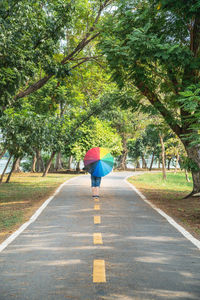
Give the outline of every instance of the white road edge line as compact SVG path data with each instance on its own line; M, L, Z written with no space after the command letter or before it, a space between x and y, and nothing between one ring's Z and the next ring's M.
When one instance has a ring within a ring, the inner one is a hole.
M49 197L36 211L27 222L24 223L21 227L8 237L5 241L0 244L0 252L1 252L12 242L27 228L30 224L34 222L46 207L52 200L60 191L64 185L67 185L67 183L77 178L77 176L67 180L58 187L52 196Z
M180 225L171 217L165 213L165 212L158 208L153 204L133 185L127 181L128 178L133 176L135 175L129 175L123 180L142 198L142 199L161 215L174 227L185 237L191 242L199 249L200 249L200 241L193 236Z

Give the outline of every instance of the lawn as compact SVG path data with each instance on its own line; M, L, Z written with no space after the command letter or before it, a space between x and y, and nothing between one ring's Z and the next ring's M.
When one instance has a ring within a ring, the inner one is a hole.
M52 194L60 184L69 179L75 176L70 174L49 174L45 177L41 177L42 174L38 173L21 173L13 175L9 184L4 183L0 185L0 243L23 223L29 219L30 217L43 202Z
M185 174L181 172L175 173L169 172L171 173L167 173L167 180L163 182L161 173L148 173L141 175L133 176L127 180L131 183L146 196L147 199L160 208L173 218L197 238L200 239L200 197L192 197L185 199L183 198L190 193L192 189L192 178L190 177L191 182L187 182L185 178Z

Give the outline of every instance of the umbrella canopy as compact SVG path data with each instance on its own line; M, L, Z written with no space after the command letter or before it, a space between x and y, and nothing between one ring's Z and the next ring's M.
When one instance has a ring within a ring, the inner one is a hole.
M98 177L102 177L106 175L111 172L114 162L113 156L110 154L108 149L97 147L90 149L86 154L84 158L84 161L85 169L87 169L89 173L90 173L94 176Z

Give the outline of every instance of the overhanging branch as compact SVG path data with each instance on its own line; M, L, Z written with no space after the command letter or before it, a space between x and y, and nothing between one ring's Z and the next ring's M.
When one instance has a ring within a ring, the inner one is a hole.
M98 22L102 12L104 8L111 4L113 0L107 0L102 3L100 1L100 7L98 11L97 15L92 25L81 41L73 51L61 61L61 64L65 64L69 61L75 56L79 54L85 47L87 45L93 40L101 33L99 32L98 32L93 35L91 35L94 31L95 30L95 26ZM20 91L14 98L14 100L25 97L32 93L36 91L46 84L49 80L51 78L55 75L49 74L30 86L24 91ZM78 63L76 67L80 65Z
M160 113L163 117L172 130L180 137L180 136L182 133L182 128L178 125L176 120L173 117L170 111L164 106L155 93L154 93L142 82L136 82L136 85L137 87L140 91L149 101Z

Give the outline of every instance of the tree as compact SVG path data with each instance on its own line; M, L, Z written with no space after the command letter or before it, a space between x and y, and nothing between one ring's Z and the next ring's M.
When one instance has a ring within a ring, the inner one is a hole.
M13 172L16 166L17 160L22 158L26 154L32 155L37 148L41 149L43 147L45 139L44 132L46 116L39 116L34 113L29 111L25 109L21 111L16 111L16 112L12 109L5 110L3 115L0 119L0 124L2 128L2 139L4 144L4 148L9 152L10 158L13 157L13 163L11 171L8 177L6 182L8 183Z
M46 64L40 68L44 71L40 76L36 76L27 82L26 86L21 86L20 90L14 97L15 100L25 97L36 91L45 85L51 78L58 77L65 78L76 68L88 61L97 59L93 54L92 50L89 56L85 56L83 50L94 40L100 35L100 31L98 30L97 25L104 11L112 2L112 0L96 0L92 1L88 0L84 1L76 1L75 6L72 6L70 1L66 0L62 0L60 1L53 1L53 4L48 3L42 11L47 14L47 21L51 20L51 13L53 17L53 23L58 24L61 32L59 37L59 47L57 47L57 51L51 52L47 60L45 53L41 53L41 57L45 62ZM40 38L39 43L40 45L45 40L52 39L54 36L53 26L51 26L51 31L49 35ZM62 53L59 60L55 60L55 54L58 54L61 49ZM34 55L37 57L39 53L33 51ZM56 42L51 46L55 47ZM49 12L49 7L53 10ZM57 19L54 20L55 15Z
M142 158L142 168L146 168L145 154L145 150L146 150L141 137L140 138L134 139L129 139L127 143L128 155L128 156L136 162L136 168L138 167L140 168L139 162L139 158Z
M159 159L160 154L159 139L159 133L157 127L156 128L155 124L149 124L145 129L145 130L142 136L143 142L143 143L145 146L146 150L146 154L149 156L151 156L151 162L149 168L150 172L152 169L154 160L157 156ZM154 122L154 118L151 122L152 123Z
M111 126L110 122L106 121L100 121L97 117L92 117L91 119L78 129L77 136L75 143L71 145L71 153L75 158L78 162L83 159L86 152L90 149L94 147L98 147L109 148L110 152L115 156L120 154L122 150L121 138L114 128Z
M119 135L121 136L123 149L121 154L118 160L119 160L118 164L118 168L124 170L127 168L127 156L128 152L127 143L129 139L136 138L143 132L146 125L147 125L148 121L147 115L141 111L141 112L135 110L135 108L131 107L129 103L133 103L136 96L130 89L126 89L121 92L114 84L112 89L103 96L109 100L110 104L109 109L103 110L101 116L100 114L100 119L104 120L108 120L112 125L112 127L116 129Z
M121 107L117 107L111 106L108 111L103 111L104 116L101 116L111 121L110 122L111 126L116 129L117 133L121 136L123 149L121 154L118 168L124 170L126 170L126 162L128 151L127 147L127 143L128 139L134 136L136 129L136 116L129 110L124 110L119 108Z
M22 86L26 87L45 74L53 74L58 76L62 73L68 74L68 67L61 66L55 61L54 57L60 48L60 41L64 38L66 29L70 26L72 19L72 15L73 9L72 2L64 0L47 2L43 0L33 1L35 0L21 0L17 1L3 0L0 5L0 24L1 22L0 43L0 110L2 111L13 104L13 100L17 93L22 93Z
M179 137L183 144L191 162L191 168L193 180L193 190L191 196L200 193L200 154L199 137L197 142L196 136L200 137L198 128L200 107L197 97L199 94L199 72L200 24L199 1L175 1L169 0L153 1L119 1L118 10L115 10L113 17L108 17L104 25L104 31L102 37L100 46L103 52L106 56L113 74L115 81L121 86L131 85L139 91L142 99L145 97L158 111L175 134ZM193 95L190 94L190 102L188 102L188 90L193 90Z
M180 139L175 136L174 136L170 138L166 141L166 155L169 159L169 161L173 160L175 157L175 169L174 171L176 174L178 166L180 158L184 155L186 156L186 153L184 149L183 145L180 141Z

